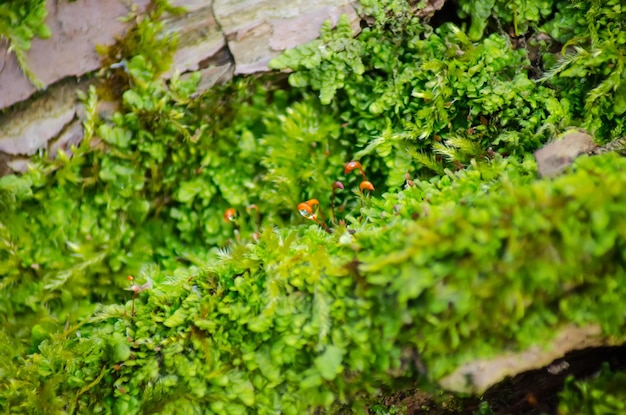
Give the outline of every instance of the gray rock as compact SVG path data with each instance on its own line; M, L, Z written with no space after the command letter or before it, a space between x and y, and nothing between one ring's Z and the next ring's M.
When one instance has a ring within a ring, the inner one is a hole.
M9 170L7 174L14 172L15 173L22 173L28 171L29 167L31 164L31 159L27 157L16 157L7 162L7 166Z
M553 177L561 173L567 167L573 163L574 159L580 155L588 153L596 147L591 136L585 132L575 131L574 132L566 133L562 139L553 142L546 145L534 153L540 177Z
M176 4L186 8L188 12L181 16L170 17L165 19L165 34L176 33L178 37L178 48L174 56L172 66L169 72L163 75L167 78L171 77L174 73L183 73L200 69L201 62L211 58L226 46L226 41L213 15L211 0L178 0Z
M40 98L35 100L20 110L0 116L0 151L12 155L34 155L39 149L46 148L48 142L51 138L55 137L75 118L77 110L76 83L68 82L51 89L50 93L46 94Z
M424 18L429 18L433 16L435 12L441 9L445 5L446 0L426 0L424 6L420 9L416 11L416 16Z
M75 88L86 90L91 81L69 80L99 69L102 60L96 51L96 45L113 44L131 25L119 20L130 13L129 2L125 0L82 0L77 2L59 1L47 1L47 23L51 30L51 39L34 39L27 57L29 68L48 89L38 97L19 104L0 117L0 155L4 153L0 168L0 177L8 167L8 160L19 160L12 163L17 167L24 167L20 157L29 156L47 148L53 157L59 149L67 151L81 140L83 113L74 93ZM322 0L315 2L304 0L173 0L171 5L185 7L186 13L178 16L168 15L164 17L165 35L176 33L179 39L179 47L174 57L172 68L162 76L168 78L179 72L184 79L192 71L201 71L200 92L232 78L233 74L245 74L268 70L268 62L283 51L315 39L323 23L329 19L334 25L342 14L348 14L356 34L360 29L355 0ZM8 43L0 39L0 109L28 99L36 90L18 66L14 56L8 52ZM419 17L429 17L444 4L445 0L428 0L423 10L414 10ZM117 106L99 102L98 111L101 118L109 118ZM147 8L150 0L133 0L135 13Z
M113 43L116 36L121 36L130 24L121 22L119 18L128 15L129 11L126 0L81 0L76 2L62 1L47 1L48 15L46 21L51 31L51 37L47 39L33 39L31 48L27 55L28 67L44 85L48 86L64 78L71 76L81 76L100 67L101 58L95 50L96 45ZM0 108L4 108L27 98L37 90L23 74L13 54L7 54L8 43L4 42L0 46L0 66ZM133 0L139 10L144 9L150 0Z
M359 30L359 18L354 7L355 2L350 0L322 0L314 2L306 0L214 0L213 8L215 17L227 39L228 46L234 58L235 64L235 74L247 74L268 70L268 62L286 49L308 42L318 37L320 28L325 21L329 20L336 24L340 15L347 14L350 18L355 32Z
M228 49L224 47L212 57L199 63L201 79L197 89L197 93L201 93L207 90L216 84L225 83L233 77L234 73L234 63L231 55ZM184 79L190 76L192 74L184 74L180 77Z
M75 119L65 126L65 127L55 140L48 144L48 153L51 158L56 158L59 150L61 150L67 154L72 154L71 147L80 143L84 134L82 124L78 119Z

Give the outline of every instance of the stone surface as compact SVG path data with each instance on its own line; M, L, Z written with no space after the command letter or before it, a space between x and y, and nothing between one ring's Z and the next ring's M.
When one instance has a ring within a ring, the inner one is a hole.
M224 34L235 62L235 74L247 74L267 70L269 61L286 49L305 43L318 37L320 28L325 21L329 20L335 24L341 14L348 14L356 32L359 28L359 18L354 7L355 2L350 0L322 0L314 2L307 0L214 0L213 10Z
M201 93L207 90L216 84L224 83L231 79L234 73L234 63L228 48L224 47L212 57L199 63L201 79L197 89L197 93ZM191 75L189 74L184 74L181 78L185 78Z
M416 11L416 16L424 18L433 17L434 13L443 8L444 4L445 4L446 0L427 0L424 6L420 9Z
M178 33L180 41L172 69L166 76L170 76L175 72L182 73L199 69L199 62L207 60L227 45L236 63L234 73L241 74L267 70L267 63L282 51L316 38L324 21L329 20L336 22L339 16L344 13L349 15L357 32L359 19L353 6L354 0L324 0L316 2L305 0L175 0L171 4L186 8L187 12L181 16L170 16L165 19L167 31ZM110 45L129 28L129 24L121 22L120 18L128 15L130 2L125 0L82 0L74 2L47 0L48 17L46 21L51 30L51 37L47 39L33 38L31 50L27 53L28 67L46 87L66 77L84 75L99 68L101 60L95 49L96 45ZM8 43L0 40L0 108L5 108L30 97L36 90L20 69L14 56L8 52ZM149 4L149 0L132 0L137 10L143 10ZM437 3L443 0L433 0Z
M9 160L6 165L8 169L8 173L15 172L24 172L28 171L29 167L31 164L31 159L27 157L16 157Z
M490 387L498 383L508 377L512 377L521 373L547 366L557 359L561 358L571 351L607 345L611 345L610 341L603 337L599 326L593 325L584 327L568 326L557 332L553 340L545 347L538 345L517 353L505 353L491 359L478 359L465 364L440 381L441 386L450 391L480 395Z
M208 7L211 8L212 6L212 0L170 0L170 4L175 7L181 7L185 8L186 12L189 13Z
M304 0L172 0L171 5L185 8L186 12L181 16L165 16L166 32L177 32L179 39L179 49L175 55L173 67L165 76L201 69L210 69L202 64L224 48L228 48L235 63L234 71L221 65L209 71L209 78L215 77L214 72L244 74L267 70L267 63L281 52L316 38L324 21L329 20L335 24L341 14L348 14L356 34L359 30L359 17L355 11L356 0L322 0L315 2ZM120 18L145 9L151 0L93 0L67 1L47 0L48 17L46 21L51 30L51 37L47 39L34 38L27 56L29 68L46 87L67 77L80 77L99 68L101 60L95 49L96 45L110 45L129 28L129 23L122 22ZM14 56L8 52L8 42L0 39L0 110L30 97L36 90L20 69ZM428 18L444 5L445 0L427 0L423 8L415 11L418 16Z
M80 120L76 119L67 124L55 140L49 143L48 148L49 157L56 158L59 150L61 150L67 154L71 154L71 147L80 143L83 137L83 128Z
M123 0L82 0L74 2L47 0L48 15L46 21L51 31L51 37L47 39L33 38L32 46L27 55L29 68L44 85L48 86L68 76L80 76L99 68L101 59L94 48L99 44L112 44L117 36L121 36L129 25L118 20L129 13L128 2ZM0 108L4 108L27 98L35 92L35 88L21 71L13 54L7 54L7 45L4 41L4 45L0 45ZM133 0L139 10L144 9L150 0Z
M580 155L589 153L596 147L591 136L584 132L576 131L565 134L563 138L546 145L534 153L540 177L553 177L561 173L567 167L573 163L574 159Z
M77 109L77 102L76 92L77 86L75 82L66 82L52 88L49 93L34 101L29 105L17 111L0 116L0 152L12 155L33 155L40 149L46 148L49 140L55 137L76 117Z
M600 147L595 148L589 153L592 155L596 155L603 154L609 152L619 152L622 156L626 156L626 136L614 140Z
M174 56L172 67L164 76L169 78L176 72L180 73L199 70L202 62L214 56L226 46L226 42L218 24L213 16L211 0L178 0L175 4L186 8L188 12L180 16L165 18L165 33L176 33L178 37L178 48Z

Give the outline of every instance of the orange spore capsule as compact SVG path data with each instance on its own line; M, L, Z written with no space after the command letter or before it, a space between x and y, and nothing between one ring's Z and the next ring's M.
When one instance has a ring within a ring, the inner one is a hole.
M356 169L362 170L362 166L360 162L356 161L349 161L351 162L347 162L344 167L344 174L347 174Z
M313 210L311 206L307 202L303 202L299 204L298 204L297 208L301 216L302 216L307 219L310 219L315 220L315 215L313 214Z
M319 205L319 201L316 199L311 199L305 202L305 203L311 207L312 209L314 205Z
M224 213L224 221L229 222L233 221L236 216L236 210L233 208L228 208Z
M360 183L359 187L361 191L365 190L366 189L372 191L374 191L375 190L373 185L371 182L367 181L364 181Z

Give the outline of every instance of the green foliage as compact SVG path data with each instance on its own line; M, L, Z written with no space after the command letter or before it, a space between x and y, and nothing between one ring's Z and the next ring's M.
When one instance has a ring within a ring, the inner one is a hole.
M623 10L618 2L494 2L487 12L465 5L467 13L487 13L521 33L545 29L567 52L563 59L542 45L543 60L550 69L539 82L527 51L489 25L468 34L450 22L433 29L413 17L414 1L363 1L364 10L378 19L355 38L346 17L333 29L326 23L319 40L289 51L271 63L276 68L291 68L290 89L279 90L276 77L238 78L203 95L196 92L200 74L163 80L177 40L160 34L159 16L170 7L158 1L147 16L129 16L137 24L127 37L106 51L108 89L85 94L85 139L68 154L60 152L54 160L40 159L28 174L0 178L0 355L0 408L9 413L300 413L346 408L362 413L369 398L419 380L432 385L457 366L477 358L548 342L556 329L567 324L599 324L607 335L623 338L624 278L626 161L615 154L581 158L563 177L538 181L531 152L563 128L576 124L593 129L601 142L620 133L624 120L620 101L623 73ZM338 221L330 234L299 216L296 204L315 197L328 214L334 180L346 185L335 197ZM356 189L357 175L343 173L343 163L358 158L377 190L368 196ZM109 120L97 118L99 97L119 98L119 109ZM226 208L237 210L233 220L223 221ZM253 203L261 213L263 226L258 229Z
M164 33L164 24L160 19L165 12L175 16L185 12L181 7L172 7L167 0L151 0L146 14L135 14L134 10L124 20L135 24L124 37L111 46L98 45L96 48L103 57L102 67L106 72L105 77L108 81L108 88L107 93L118 99L122 93L128 89L130 85L138 84L140 89L144 90L148 87L146 83L156 80L157 76L169 69L177 46L177 38L175 34L169 33Z
M568 379L564 391L560 393L559 414L566 415L583 414L604 415L622 413L626 410L626 395L624 386L626 383L626 374L623 372L613 372L605 365L600 374L594 378L582 381L576 381L572 378Z
M482 39L489 23L498 22L491 30L501 33L513 25L509 32L516 36L544 32L552 37L551 47L561 46L563 55L550 53L547 46L542 56L543 64L550 69L543 77L543 81L550 80L549 84L560 92L561 101L568 103L574 116L572 121L580 117L580 125L607 141L621 136L623 132L624 116L626 112L626 74L624 59L626 9L620 0L601 1L597 0L585 1L477 1L469 0L460 2L461 16L471 16L471 25L468 32L469 37L475 41Z
M21 69L28 78L32 84L39 88L43 88L42 84L28 66L26 55L31 46L31 42L34 37L46 38L50 37L50 30L45 23L47 13L45 0L5 0L0 7L0 39L7 39L9 44L9 52L15 54L18 63Z
M495 415L494 411L492 410L491 409L487 403L484 402L480 404L479 408L475 411L473 415Z
M529 79L527 71L530 64L523 49L515 49L504 35L493 34L475 43L455 25L446 24L435 30L424 25L409 13L396 13L394 30L380 24L365 29L354 39L348 20L340 20L337 29L332 30L326 24L320 39L289 51L271 62L271 67L295 69L289 79L292 86L308 86L319 91L321 104L331 104L346 122L343 137L353 137L360 149L354 158L372 157L371 165L387 177L387 184L392 187L402 185L405 172L413 172L423 167L440 173L445 166L465 164L472 158L483 158L489 148L505 153L518 153L535 149L552 134L572 122L568 101L560 99L556 92Z
M199 73L182 80L176 76L167 82L160 78L174 50L175 39L157 37L162 23L156 20L167 7L162 4L147 17L138 18L137 26L109 52L126 60L126 68L114 68L105 74L120 91L120 108L109 121L97 119L98 91L92 88L83 98L86 107L85 138L71 155L60 152L53 162L44 157L24 177L8 176L0 179L0 205L4 211L0 223L0 288L8 294L0 299L0 319L5 329L26 341L31 333L20 329L48 317L60 323L75 322L90 314L97 303L118 302L126 296L122 288L127 274L137 275L146 263L156 263L165 270L205 264L233 234L233 225L225 224L221 216L229 206L239 210L238 227L244 239L256 230L257 215L246 215L246 207L254 202L267 222L278 224L301 222L294 206L316 195L328 207L328 193L347 156L344 142L338 139L341 124L307 97L291 106L293 93L276 90L267 80L240 79L200 97L195 94ZM348 208L359 201L339 199Z
M585 2L579 1L562 3L554 20L546 24L545 28L556 39L563 43L563 57L542 78L561 90L575 111L583 114L582 126L607 141L623 136L626 113L626 59L624 53L626 46L626 7L618 0Z
M384 405L377 404L369 408L369 413L375 415L398 415L403 413L402 408L395 405L390 406L388 407Z
M608 2L588 1L525 1L461 2L461 9L474 17L468 35L449 22L434 30L418 21L410 12L410 5L404 2L364 2L365 11L377 17L389 16L394 25L378 23L366 28L355 38L347 19L340 20L336 29L325 26L320 39L287 52L270 63L273 68L294 70L289 79L292 86L307 87L319 92L321 104L330 104L346 123L342 136L356 142L354 157L367 160L369 165L386 177L386 184L392 188L402 185L405 172L414 172L427 177L428 170L441 174L444 168L464 166L473 158L482 160L490 150L505 154L520 154L533 150L568 125L579 125L593 132L603 141L619 137L622 132L626 105L622 101L624 85L624 11L618 0ZM534 78L543 71L541 64L530 60L530 53L503 29L484 34L488 16L493 16L501 25L512 24L516 34L529 33L530 43L535 42L542 60L550 69L538 83ZM559 62L560 54L553 51L555 42L565 43L564 50L577 47ZM548 43L534 41L530 35L546 31L554 38Z
M540 22L552 14L555 3L560 3L555 1L545 0L530 1L524 0L489 0L485 1L475 0L461 0L459 3L461 17L471 17L471 24L468 30L468 36L474 41L478 41L483 37L485 30L490 22L490 18L493 18L499 26L501 31L505 27L512 25L512 34L515 36L521 36L528 32L531 28L536 30Z
M264 229L257 244L236 244L221 259L196 272L147 270L139 282L151 277L152 287L138 295L135 317L130 316L130 304L102 306L92 319L42 341L24 369L12 377L15 387L2 393L12 411L32 412L40 404L24 395L45 383L53 395L77 396L67 409L135 413L151 411L158 402L159 413L175 413L178 407L198 412L203 406L216 413L237 413L253 407L256 413L298 413L343 402L359 403L359 397L402 379L414 379L418 360L428 368L428 379L436 380L464 361L489 356L502 347L522 348L551 338L556 328L564 324L600 324L608 335L622 335L622 312L611 305L625 296L623 246L626 241L623 209L626 161L612 154L579 160L574 172L555 180L528 183L525 175L506 174L487 182L478 175L452 175L451 180L494 188L466 204L430 204L411 188L403 192L403 201L386 209L385 225L364 223L353 236L339 228L331 236L314 227ZM413 220L413 203L429 213ZM433 193L446 192L446 186L431 185ZM115 395L115 401L100 398Z

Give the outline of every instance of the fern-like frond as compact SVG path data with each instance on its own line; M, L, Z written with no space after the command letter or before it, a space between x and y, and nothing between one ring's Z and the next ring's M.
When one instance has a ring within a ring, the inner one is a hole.
M414 161L420 164L424 167L439 174L442 174L444 169L442 162L438 161L435 155L417 151L413 150L409 150L410 155Z
M123 305L117 304L110 304L112 305L103 306L98 309L90 320L92 322L99 322L104 321L108 319L115 318L123 318L127 313L126 309Z
M567 54L563 56L560 60L559 64L544 73L542 77L538 80L541 82L549 81L550 80L564 72L568 68L586 60L591 55L588 51L581 47L576 46L574 49L575 51Z
M433 151L436 153L441 155L451 162L457 161L461 161L461 153L457 150L444 144L440 143L433 143Z
M483 152L482 148L480 144L467 138L461 137L454 137L444 140L447 147L453 147L457 149L464 155L470 157L475 157L479 155Z

